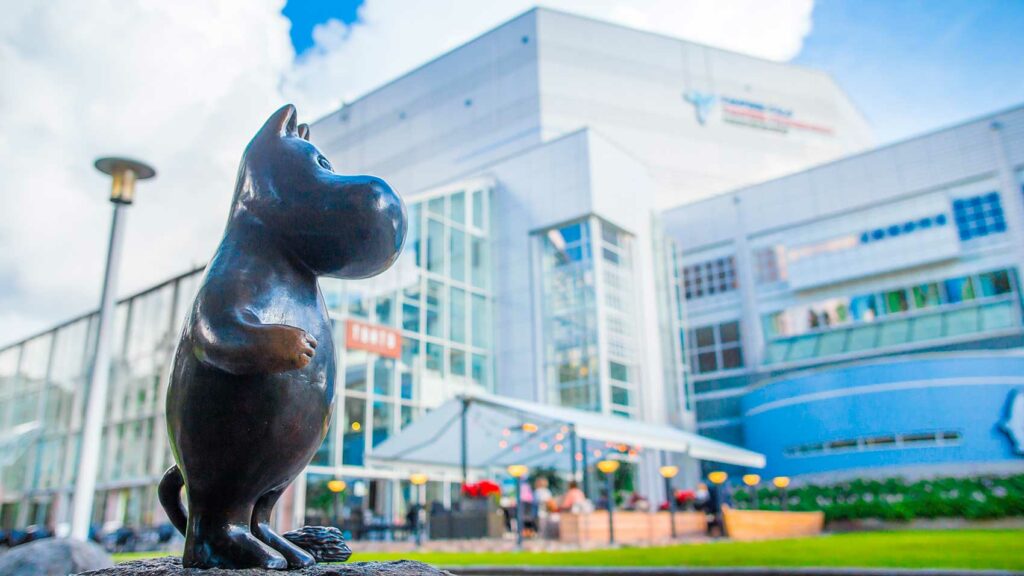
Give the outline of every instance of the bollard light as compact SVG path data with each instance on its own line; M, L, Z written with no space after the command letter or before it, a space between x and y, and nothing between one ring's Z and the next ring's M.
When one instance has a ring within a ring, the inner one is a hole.
M507 467L507 473L515 479L516 493L516 534L517 548L521 549L523 544L523 510L521 489L522 479L528 472L528 467L520 464L514 464Z
M609 532L609 543L614 545L614 522L613 518L614 502L614 491L613 475L619 468L621 464L618 460L607 459L599 461L596 465L599 471L605 475L606 481L606 487L608 502Z
M417 498L420 508L415 510L415 543L418 549L422 543L422 515L425 503L425 494L419 494L428 480L428 475L421 473L414 473L409 475L409 481L414 487L413 492L417 493Z
M666 465L659 468L659 472L665 481L665 488L670 518L671 535L674 540L677 536L675 521L676 501L673 492L671 483L672 479L676 477L679 471L678 466Z

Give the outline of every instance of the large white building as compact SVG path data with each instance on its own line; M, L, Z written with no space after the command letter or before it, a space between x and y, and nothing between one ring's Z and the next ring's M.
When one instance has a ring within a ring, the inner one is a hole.
M279 505L296 522L317 512L326 479L343 476L352 487L350 505L384 516L400 517L408 489L405 471L376 464L366 456L420 415L461 391L474 390L691 430L696 426L684 353L683 303L675 286L677 252L662 226L660 211L861 151L870 143L864 119L827 74L544 9L534 9L379 88L313 124L311 137L341 173L370 173L386 179L408 202L410 223L405 255L390 273L368 282L322 281L326 300L339 329L339 405L328 438L298 485ZM3 460L0 525L65 522L95 317L88 315L0 351L0 426L10 458ZM95 520L139 524L160 521L153 486L169 460L162 415L167 362L198 272L172 280L120 303L118 341ZM448 503L460 477L456 471L439 471L427 486L428 498ZM646 451L635 460L643 491L656 495L658 455ZM690 484L696 479L697 465L684 460ZM397 343L395 350L377 346L379 336Z

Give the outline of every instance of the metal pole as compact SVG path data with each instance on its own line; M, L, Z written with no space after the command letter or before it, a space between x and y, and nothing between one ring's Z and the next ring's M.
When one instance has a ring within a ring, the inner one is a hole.
M615 545L613 514L614 505L613 486L613 474L605 474L606 478L607 494L607 499L608 505L607 505L609 525L609 544Z
M71 537L83 541L88 541L99 461L104 415L106 408L110 369L113 321L118 275L123 245L124 203L114 203L114 207L100 307L96 349L90 381L89 395L83 424L73 499Z
M521 488L522 482L520 478L516 478L516 540L518 549L522 549L523 545L523 516L521 492Z
M787 511L788 507L788 493L787 495L788 489L783 487L780 491L781 493L781 511Z
M677 538L677 533L675 521L676 502L672 490L670 478L665 478L665 486L668 502L668 506L670 515L671 535L673 539Z
M341 513L340 496L340 492L334 492L334 525L340 529L341 527Z
M573 480L578 480L578 469L576 457L577 451L577 440L575 426L571 424L570 428L571 468L571 472Z
M415 520L415 543L417 548L420 548L422 544L422 519L425 497L420 492L420 487L412 484L412 489L416 496L414 500L419 501L419 506L413 504L415 513L413 517Z
M461 422L461 463L462 485L465 486L468 482L468 426L467 417L469 406L469 400L463 397L462 401Z
M751 508L755 510L759 509L759 504L757 486L750 486Z
M588 464L587 444L587 440L584 438L580 440L581 447L580 451L583 458L581 463L582 465L582 489L585 496L589 498L590 492L589 487Z

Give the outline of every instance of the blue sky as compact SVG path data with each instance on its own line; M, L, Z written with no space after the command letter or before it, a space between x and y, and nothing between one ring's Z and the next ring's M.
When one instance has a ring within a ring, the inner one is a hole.
M870 121L879 144L901 139L1024 102L1024 1L1004 0L819 0L814 7L812 31L794 62L830 72ZM357 9L363 0L289 0L282 13L292 21L291 38L298 54L311 47L313 26L334 17L349 24L357 18Z

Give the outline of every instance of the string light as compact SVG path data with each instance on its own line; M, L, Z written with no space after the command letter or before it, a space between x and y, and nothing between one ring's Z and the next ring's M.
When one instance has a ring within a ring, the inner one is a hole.
M554 451L558 453L560 453L564 450L564 446L561 444L556 444L554 448Z

